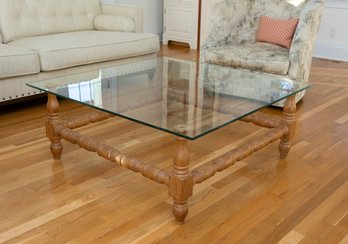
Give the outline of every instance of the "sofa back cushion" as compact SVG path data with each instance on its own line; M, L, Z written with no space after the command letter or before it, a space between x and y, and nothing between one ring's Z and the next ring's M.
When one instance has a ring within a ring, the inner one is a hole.
M100 4L99 0L0 0L0 28L2 37L4 44L20 38L27 37L59 33L94 29L93 21L95 16L100 13Z

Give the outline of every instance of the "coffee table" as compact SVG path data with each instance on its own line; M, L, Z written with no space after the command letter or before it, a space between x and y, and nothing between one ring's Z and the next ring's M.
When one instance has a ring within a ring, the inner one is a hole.
M54 79L35 82L27 85L48 93L46 133L51 143L50 147L54 160L60 160L63 147L60 140L64 139L115 163L120 166L139 173L156 182L166 185L173 200L172 212L178 225L184 223L188 210L187 200L193 193L193 186L202 182L273 142L279 140L280 159L285 159L290 149L290 141L295 131L296 95L309 87L309 83L297 83L279 76L224 67L211 64L190 62L166 57L148 59L72 75L68 75ZM176 136L176 148L173 159L173 171L169 172L136 158L123 154L118 149L102 143L91 137L82 135L73 129L104 120L112 116L119 116ZM256 138L249 143L232 150L203 165L190 169L190 154L187 147L187 143L239 120L252 123L270 129L263 137ZM95 108L94 112L80 117L63 120L59 120L59 104L57 96ZM263 108L284 101L283 118L273 119L255 112Z

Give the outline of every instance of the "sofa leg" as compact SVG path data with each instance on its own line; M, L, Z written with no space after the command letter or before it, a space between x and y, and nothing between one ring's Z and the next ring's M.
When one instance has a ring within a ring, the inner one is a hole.
M50 141L51 142L50 149L53 156L54 160L60 160L61 155L63 148L62 144L61 143L61 138L55 131L55 125L59 120L59 104L56 96L51 94L48 94L48 98L47 107L48 118L46 122L46 134Z
M148 79L151 80L153 80L155 73L155 69L148 71L147 76L148 74Z

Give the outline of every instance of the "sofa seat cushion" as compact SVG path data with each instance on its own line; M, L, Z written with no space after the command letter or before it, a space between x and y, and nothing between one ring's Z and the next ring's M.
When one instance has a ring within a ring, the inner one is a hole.
M288 73L290 63L289 58L289 50L286 48L278 46L273 44L256 42L242 45L213 48L206 50L204 56L206 62L211 63L227 66L246 69L276 74L285 75Z
M79 32L73 32L27 38L14 41L8 44L16 46L26 47L37 51L39 55L41 67L41 71L50 71L75 66L98 62L106 61L153 53L159 50L159 39L157 35L144 33L107 32L103 31L83 31Z
M5 79L3 78L25 75L39 73L40 71L40 65L38 56L36 52L32 50L25 48L20 47L16 47L8 45L0 44L0 79Z

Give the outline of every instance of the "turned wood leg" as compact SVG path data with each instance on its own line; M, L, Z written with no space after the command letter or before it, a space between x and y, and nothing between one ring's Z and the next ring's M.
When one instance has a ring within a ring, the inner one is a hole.
M293 96L288 97L285 103L283 110L283 114L282 123L286 125L289 129L289 132L282 137L281 140L279 147L280 155L280 159L285 159L287 155L290 150L291 144L290 142L294 135L296 128L295 118L296 110L296 106L295 95L291 95Z
M192 175L189 171L189 163L190 159L189 152L187 148L187 141L181 137L176 140L177 146L175 154L173 159L174 165L174 170L170 178L169 187L169 193L173 198L174 202L172 207L172 211L177 223L179 224L183 224L187 215L188 211L188 204L187 206L188 198L192 195L193 189L193 179Z
M60 160L61 155L63 147L62 146L61 141L61 137L55 133L54 124L59 121L59 114L58 116L59 108L59 104L56 96L51 94L48 94L48 98L47 107L48 118L46 122L46 134L49 139L51 142L50 150L51 150L54 160Z

